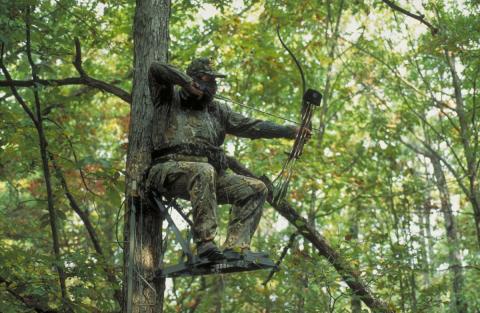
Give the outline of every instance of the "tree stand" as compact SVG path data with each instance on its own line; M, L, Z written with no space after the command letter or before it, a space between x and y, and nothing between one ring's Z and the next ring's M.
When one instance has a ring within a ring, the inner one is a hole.
M153 202L160 212L166 219L170 228L174 233L177 241L181 247L183 252L182 261L178 264L164 267L157 270L155 274L155 278L191 276L230 273L268 269L272 271L278 271L278 267L268 256L268 254L260 252L253 252L247 251L240 253L232 251L224 251L225 259L221 260L212 261L205 258L201 258L193 254L190 248L190 243L192 235L190 230L187 241L183 238L178 228L174 222L166 207L166 202L162 201L162 197L158 194L154 193L152 196L154 201ZM191 226L193 225L186 215L174 206L182 217Z

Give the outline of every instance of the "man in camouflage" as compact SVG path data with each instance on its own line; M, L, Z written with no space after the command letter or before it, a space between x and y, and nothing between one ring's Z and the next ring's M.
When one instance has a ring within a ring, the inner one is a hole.
M249 118L233 111L226 105L213 99L217 89L216 79L226 76L213 71L208 58L196 59L188 66L186 75L171 65L153 62L149 70L149 80L151 97L155 108L152 137L154 148L152 156L153 164L149 171L146 182L147 188L157 191L165 195L190 200L193 208L193 234L199 256L211 259L220 259L224 256L214 242L217 226L216 210L218 204L232 204L226 240L223 247L234 251L248 249L253 235L258 225L267 193L267 187L259 180L231 173L227 168L226 157L221 147L227 134L254 139L261 138L288 138L293 139L298 131L297 127L277 125L271 122Z

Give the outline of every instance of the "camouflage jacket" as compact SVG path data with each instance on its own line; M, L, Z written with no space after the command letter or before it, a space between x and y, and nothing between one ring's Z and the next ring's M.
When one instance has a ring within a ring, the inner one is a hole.
M154 62L149 68L149 82L151 98L155 108L154 112L153 131L152 137L154 149L157 150L184 144L193 144L219 147L223 144L226 134L254 139L259 138L295 138L295 127L278 125L272 122L246 117L233 111L224 103L214 100L203 109L191 109L182 105L182 96L181 87L191 83L192 78L170 65Z

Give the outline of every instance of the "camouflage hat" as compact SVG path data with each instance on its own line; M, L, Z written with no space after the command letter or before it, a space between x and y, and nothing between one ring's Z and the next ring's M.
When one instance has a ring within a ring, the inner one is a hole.
M186 72L189 76L193 76L197 74L205 74L213 76L222 78L226 77L226 75L213 71L212 67L212 63L210 59L208 58L196 58L198 59L194 59L188 67Z

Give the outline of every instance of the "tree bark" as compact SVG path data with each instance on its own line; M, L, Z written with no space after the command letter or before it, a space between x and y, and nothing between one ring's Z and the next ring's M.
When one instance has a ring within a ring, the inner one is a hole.
M143 174L150 164L152 145L151 138L153 111L148 84L148 67L154 61L167 62L169 33L168 28L170 13L170 0L137 0L134 21L134 70L127 160L126 195L128 211L125 220L124 277L124 312L163 312L163 302L164 280L148 283L154 272L160 265L162 254L162 220L158 213L150 208L139 198L138 186L142 179ZM133 254L133 265L128 262L130 253ZM129 217L134 211L135 213L132 226ZM134 237L133 251L130 250L132 246L128 240ZM128 286L130 286L133 297L130 302ZM129 265L133 267L133 272L128 272ZM133 236L129 236L131 231Z

